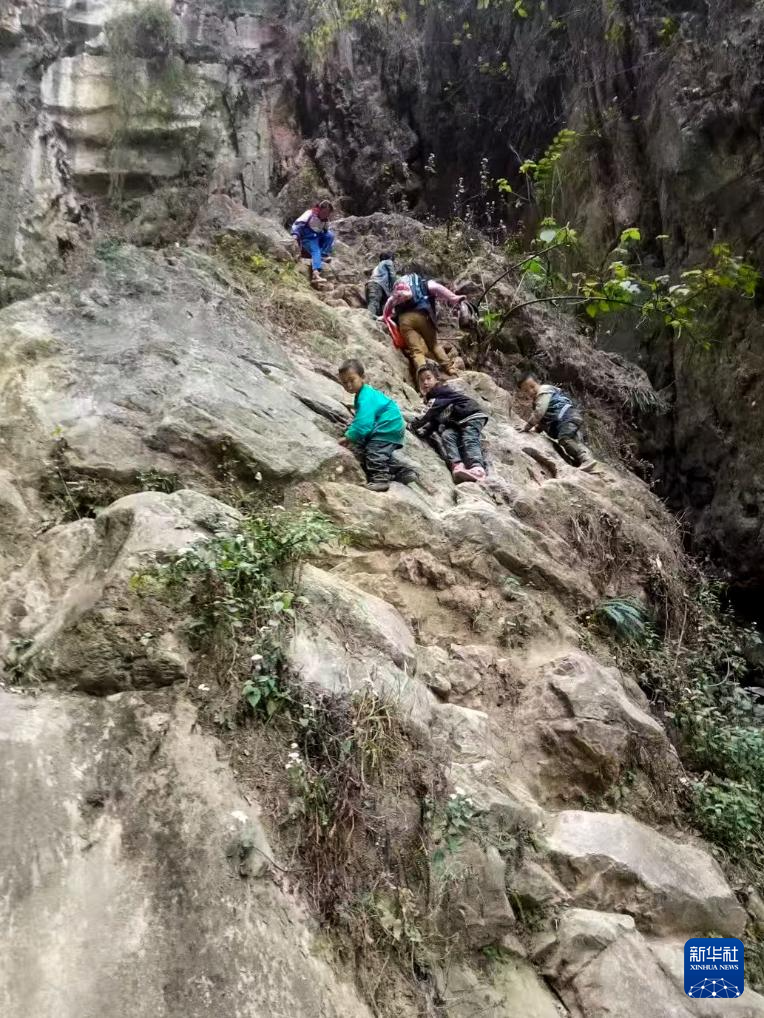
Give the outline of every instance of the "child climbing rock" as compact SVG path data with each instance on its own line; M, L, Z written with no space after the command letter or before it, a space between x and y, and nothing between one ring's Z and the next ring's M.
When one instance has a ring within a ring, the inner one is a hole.
M450 468L455 483L482 481L486 476L484 455L481 442L481 433L488 419L486 412L473 398L444 383L441 378L440 370L436 364L426 363L416 372L419 388L427 403L427 411L420 417L415 419L409 426L418 437L428 438L437 432L444 457Z
M531 417L523 427L517 429L523 432L543 431L556 440L563 450L581 470L590 471L595 467L596 461L582 440L583 413L563 391L550 384L540 384L535 375L528 371L518 379L518 389L533 400L533 411Z
M349 359L340 366L338 373L341 384L346 391L355 395L355 415L339 444L354 446L367 478L367 489L382 492L389 490L391 479L409 485L417 479L417 473L409 466L397 459L396 453L404 444L405 424L400 410L395 402L383 393L367 384L364 379L365 371L363 364L355 359Z
M396 282L384 308L383 315L386 324L395 323L399 330L414 373L430 358L435 360L448 375L457 375L451 360L438 340L436 321L436 300L446 301L450 305L454 306L466 301L466 297L456 294L434 280L427 280L414 272L402 277Z
M334 233L329 228L329 221L333 212L333 204L327 200L322 200L306 211L294 222L291 231L298 243L302 254L311 258L311 278L313 282L323 282L321 271L324 259L328 259L332 253L335 237Z
M397 277L394 262L394 253L386 252L379 255L379 260L373 271L366 285L366 291L367 307L373 318L380 318L385 304L391 293Z

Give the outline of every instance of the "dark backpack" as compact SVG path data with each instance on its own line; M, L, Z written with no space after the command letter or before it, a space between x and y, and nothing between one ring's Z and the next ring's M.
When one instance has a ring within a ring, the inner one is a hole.
M558 388L554 387L547 410L542 420L542 427L551 437L556 438L561 424L575 412L575 406L572 400Z

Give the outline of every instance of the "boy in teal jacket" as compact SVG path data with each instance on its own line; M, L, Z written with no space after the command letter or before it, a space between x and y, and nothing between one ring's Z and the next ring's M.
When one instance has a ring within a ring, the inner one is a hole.
M355 415L340 444L347 446L351 444L355 447L367 478L367 489L382 492L389 490L391 479L409 485L418 477L413 469L397 459L396 452L404 445L405 423L397 404L383 393L364 382L365 369L361 362L355 359L349 359L340 366L338 373L341 384L346 391L355 395Z

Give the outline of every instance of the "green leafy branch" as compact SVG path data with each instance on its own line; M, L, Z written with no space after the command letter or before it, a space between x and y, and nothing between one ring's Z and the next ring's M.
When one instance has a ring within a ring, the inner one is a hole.
M670 276L663 275L650 279L636 273L621 260L611 262L604 278L584 278L579 289L588 315L593 318L626 308L638 312L642 321L652 318L671 328L677 339L686 333L706 348L710 346L705 327L713 311L712 303L726 293L745 299L753 299L760 278L759 274L751 265L732 253L727 244L715 244L711 249L711 265L683 271L672 285ZM633 227L621 234L621 248L641 240L640 231Z
M651 321L670 328L677 339L685 335L702 348L710 347L708 328L716 302L725 295L752 301L761 277L754 267L737 255L725 244L715 244L710 250L710 265L682 271L673 283L669 274L651 278L623 260L642 240L640 229L632 226L621 233L618 246L610 253L623 256L611 262L599 273L574 273L568 278L544 259L554 251L571 251L577 246L577 232L566 225L562 227L548 219L543 222L535 243L547 245L511 266L486 288L480 300L503 278L514 269L522 268L524 281L537 296L514 303L502 312L488 307L481 313L481 322L491 336L498 334L512 316L528 306L543 303L572 305L594 320L615 313L632 312L638 314L640 324Z

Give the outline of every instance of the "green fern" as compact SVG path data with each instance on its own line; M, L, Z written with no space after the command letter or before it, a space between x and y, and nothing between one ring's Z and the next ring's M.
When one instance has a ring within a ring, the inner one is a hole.
M641 606L634 601L626 598L614 598L601 601L590 615L590 620L600 627L608 631L624 642L640 643L644 641L648 634L648 624Z

